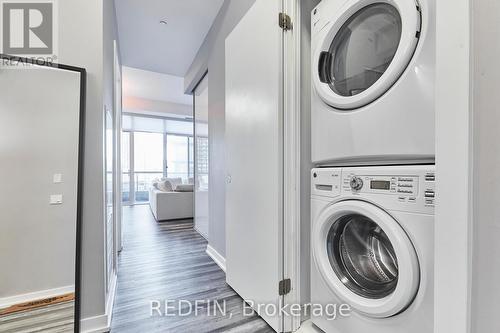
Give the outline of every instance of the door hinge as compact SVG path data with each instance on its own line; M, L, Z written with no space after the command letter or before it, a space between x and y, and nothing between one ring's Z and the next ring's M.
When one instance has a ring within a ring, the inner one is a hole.
M279 14L279 26L285 31L291 30L293 26L292 23L290 16L285 13L281 12Z
M289 279L284 279L279 282L279 295L281 296L290 293L291 289L291 280Z

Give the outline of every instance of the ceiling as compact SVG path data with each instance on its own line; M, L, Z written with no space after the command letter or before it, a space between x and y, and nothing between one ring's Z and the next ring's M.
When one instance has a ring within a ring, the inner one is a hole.
M225 0L119 0L115 2L117 17L120 46L123 65L161 73L184 77L196 55L222 5ZM165 20L167 24L161 24L160 20Z
M122 68L123 74L123 93L124 97L135 97L149 100L169 102L179 104L188 105L192 105L192 96L184 94L184 79L181 77L133 68L125 66Z

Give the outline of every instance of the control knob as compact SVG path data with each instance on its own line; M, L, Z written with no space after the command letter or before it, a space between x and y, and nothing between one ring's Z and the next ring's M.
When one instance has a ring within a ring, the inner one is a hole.
M352 190L357 191L361 190L363 186L363 180L359 177L353 176L350 181L350 185Z

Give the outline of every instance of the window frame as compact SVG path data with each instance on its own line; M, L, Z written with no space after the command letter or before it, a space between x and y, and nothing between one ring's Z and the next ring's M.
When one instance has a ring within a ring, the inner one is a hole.
M146 204L150 201L136 201L136 189L137 185L135 181L136 174L163 174L163 177L167 177L168 173L167 166L167 159L168 153L167 148L168 140L168 136L174 136L185 137L187 142L187 153L188 159L187 163L188 167L188 177L194 177L194 167L191 171L189 165L194 162L194 153L190 153L190 140L194 140L194 136L185 134L166 132L162 133L151 131L122 130L122 134L127 132L130 136L129 157L129 171L121 171L122 177L122 183L123 181L123 175L129 175L129 184L128 188L129 192L129 201L122 201L122 204L128 206L140 204ZM134 161L135 155L135 133L140 133L155 133L163 135L163 170L159 171L146 171L136 170ZM127 186L123 186L121 195L123 196L123 190ZM164 120L168 118L160 118Z

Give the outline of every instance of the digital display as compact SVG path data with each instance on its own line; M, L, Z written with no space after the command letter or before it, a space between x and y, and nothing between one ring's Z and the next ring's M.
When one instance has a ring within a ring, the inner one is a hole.
M370 187L371 189L380 190L390 190L390 181L389 181L374 180L370 182Z

